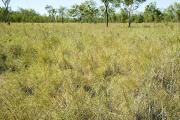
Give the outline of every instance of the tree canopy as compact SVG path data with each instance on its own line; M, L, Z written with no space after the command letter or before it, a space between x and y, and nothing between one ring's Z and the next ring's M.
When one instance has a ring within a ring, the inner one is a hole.
M133 12L138 9L138 7L146 0L101 0L101 4L99 7L94 0L87 0L79 4L72 5L69 9L63 6L56 8L54 6L50 5L45 6L46 12L47 10L48 15L44 15L40 14L34 10L32 9L23 9L21 8L15 11L11 10L9 4L10 4L10 0L2 0L2 2L4 6L0 8L0 21L3 22L7 22L11 20L13 22L63 22L61 23L68 22L82 22L80 23L88 22L92 23L101 22L106 22L107 27L110 21L111 22L124 22L122 23L128 22L130 27L132 22L161 22L165 21L170 22L179 22L180 20L180 3L178 2L175 3L163 10L158 8L155 3L151 3L146 6L144 11L139 13L140 12Z

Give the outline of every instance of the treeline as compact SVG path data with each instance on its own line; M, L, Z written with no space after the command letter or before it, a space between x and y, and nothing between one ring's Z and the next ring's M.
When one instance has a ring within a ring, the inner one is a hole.
M60 8L55 8L51 5L47 5L45 8L47 11L48 15L42 15L32 9L27 9L19 8L17 11L9 10L9 18L11 22L36 22L34 23L60 22L64 23L65 22L72 22L91 23L95 23L104 22L107 20L106 17L106 4L102 6L98 6L95 2L91 0L88 0L78 5L77 4L72 6L71 8L67 8L63 6L58 7ZM167 8L163 10L159 9L156 5L156 3L150 3L150 4L146 6L144 11L142 12L137 13L133 12L131 16L131 22L141 23L144 22L179 22L180 20L180 3L175 3ZM114 5L109 5L108 3L108 16L109 22L118 22L123 23L128 22L129 18L128 12L127 12L126 8L123 8L119 9ZM6 8L4 7L0 7L0 22L6 21L4 20L7 19L5 15Z

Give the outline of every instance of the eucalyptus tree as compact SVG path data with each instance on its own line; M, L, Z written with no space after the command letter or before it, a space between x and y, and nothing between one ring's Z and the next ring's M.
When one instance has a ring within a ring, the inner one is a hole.
M109 10L110 4L115 0L101 0L104 4L105 9L106 21L106 27L110 26L109 25Z
M107 15L105 11L106 11L106 10L105 6L101 6L99 7L99 11L98 15L99 13L99 17L102 23L105 18L106 20L104 21L107 21L107 19L106 15ZM112 19L114 19L112 18L116 16L115 9L115 8L111 6L108 8L108 22Z
M147 0L114 0L114 3L115 5L120 7L125 10L128 14L128 24L129 22L128 27L131 27L131 15L133 12L134 11L139 8L140 5L146 1Z
M73 5L71 9L69 11L70 16L75 19L76 19L80 22L82 23L83 22L87 12L87 8L86 8L85 4L76 5L78 4L74 5Z
M174 3L173 5L171 5L166 9L165 9L164 13L164 17L166 21L176 22L180 22L180 2L178 2Z
M145 7L144 16L144 21L147 22L161 22L163 15L161 11L160 11L158 7L157 9L156 3L151 3Z
M46 9L49 15L51 21L54 22L56 21L56 17L57 11L55 8L52 8L54 7L50 5L46 5L45 9Z
M5 19L4 20L6 24L7 22L10 26L10 22L9 11L9 5L11 0L2 0L2 2L4 5L5 9L4 13L4 17Z
M98 15L101 21L102 23L103 21L103 20L105 17L106 16L104 10L105 12L105 8L102 4L102 6L99 6L99 11Z
M81 5L81 11L83 11L85 19L86 19L86 22L90 22L88 21L93 22L95 22L98 16L98 13L99 11L97 7L95 2L92 0L86 0L85 2L81 3L80 7Z
M178 22L180 22L180 2L177 2L173 5L175 17Z
M81 17L80 20L81 18L81 23L84 22L84 21L87 16L87 6L83 3L82 2L79 6L79 12L81 16Z
M108 11L109 17L109 21L112 22L116 22L116 11L114 7L112 6L110 7L109 7Z
M61 22L64 23L64 19L66 15L67 11L66 7L62 6L60 6L58 10L58 13L61 18Z
M75 4L77 5L73 5L68 11L70 17L75 19L76 21L76 19L81 22L82 18L82 16L83 16L81 12L80 13L79 5Z
M123 9L121 9L119 13L119 16L120 22L124 23L127 22L128 18L128 16L127 12Z

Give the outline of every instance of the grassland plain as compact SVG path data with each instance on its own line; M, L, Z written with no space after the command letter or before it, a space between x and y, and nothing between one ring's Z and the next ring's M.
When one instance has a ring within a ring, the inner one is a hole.
M180 24L176 23L163 24L134 24L131 28L127 28L127 24L110 24L110 28L105 28L104 24L29 24L26 23L22 24L13 24L9 26L0 23L0 119L5 120L179 120L180 118L180 28Z

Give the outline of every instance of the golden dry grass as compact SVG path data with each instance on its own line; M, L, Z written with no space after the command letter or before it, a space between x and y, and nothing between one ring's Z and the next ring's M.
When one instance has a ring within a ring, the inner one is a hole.
M0 119L11 120L11 119L20 120L87 120L176 120L180 119L179 113L180 105L179 99L180 77L180 24L170 24L134 24L132 28L127 28L127 24L111 24L109 28L105 28L104 24L13 24L9 26L0 23Z

